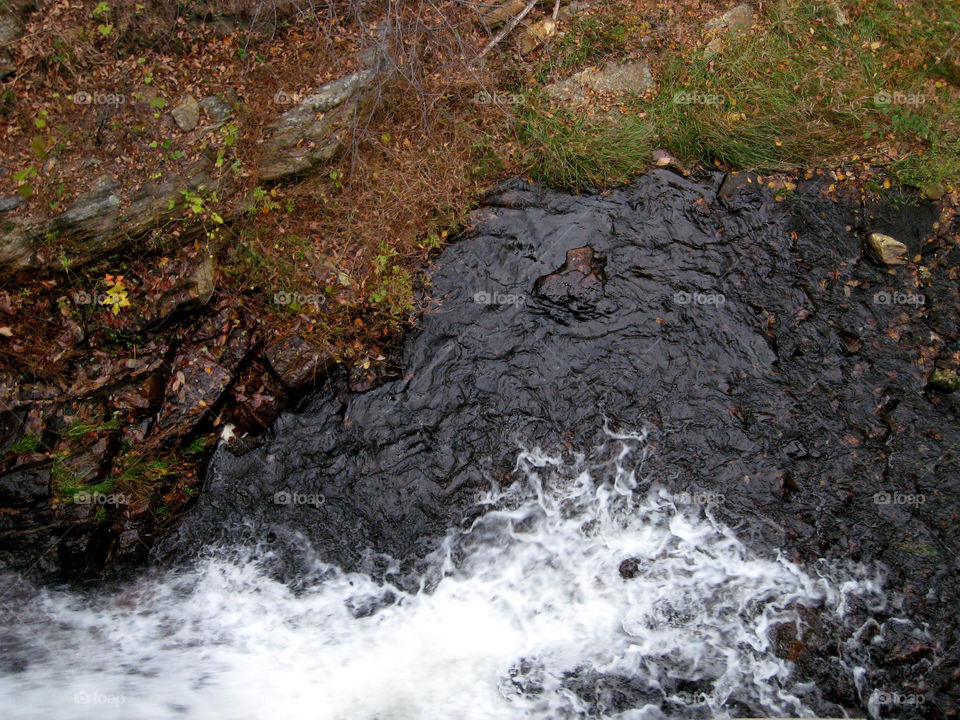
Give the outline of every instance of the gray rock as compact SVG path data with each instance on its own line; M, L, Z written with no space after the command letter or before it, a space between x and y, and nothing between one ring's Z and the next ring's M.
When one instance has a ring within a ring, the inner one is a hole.
M734 36L745 32L753 26L753 10L751 6L744 4L740 4L708 22L706 26L708 30L718 31L723 30L726 34ZM704 51L703 56L708 59L718 54L723 46L723 38L715 37L709 41Z
M574 17L584 12L596 3L589 0L572 0L569 2L562 4L557 17L562 20L566 20Z
M336 363L334 356L328 350L316 347L298 335L292 335L268 346L264 352L267 361L284 387L292 391L302 390L323 380Z
M209 175L210 161L201 157L184 172L184 179L148 185L133 195L122 210L118 184L105 174L93 182L94 189L78 198L65 212L51 220L28 223L13 217L0 225L0 275L10 275L39 266L33 244L43 238L53 235L69 236L70 242L64 247L73 263L79 266L115 251L156 225L183 215L182 189L198 190L202 186L218 189Z
M649 66L646 61L637 60L623 63L611 62L607 63L601 68L588 68L564 80L547 87L547 91L556 98L570 101L576 104L586 103L588 89L600 93L643 92L653 87L655 83Z
M46 501L50 493L50 472L49 467L17 470L0 478L0 507L20 507Z
M262 179L273 180L303 172L336 156L342 148L346 128L379 74L376 70L369 69L357 72L327 84L286 112L273 124L271 137L265 142L259 174Z
M720 29L725 29L730 33L734 34L743 32L749 29L753 24L753 9L750 5L744 4L740 4L707 23L707 28L715 30Z
M23 201L21 197L17 196L0 196L0 212L7 212L15 209L21 205Z
M171 111L171 115L182 132L189 132L196 128L199 121L200 110L200 106L196 99L191 96L187 96Z
M207 114L210 118L218 122L224 122L232 115L233 109L230 105L217 96L207 96L200 100L199 105Z
M0 51L0 81L4 80L16 71L16 66L11 57L6 51Z
M0 225L0 276L14 275L20 272L40 266L39 265L29 231L24 223L3 221Z
M23 32L23 26L15 15L8 13L0 13L0 47L10 45L22 36Z
M109 236L116 226L119 215L120 199L115 193L119 186L114 181L101 178L97 189L80 196L66 211L52 220L47 229L52 232L72 236L79 240L96 241L105 236Z

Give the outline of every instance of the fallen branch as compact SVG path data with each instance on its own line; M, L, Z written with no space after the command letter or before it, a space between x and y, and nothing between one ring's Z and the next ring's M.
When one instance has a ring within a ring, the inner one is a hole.
M475 63L482 59L498 44L532 11L538 0L531 0L522 11L509 22L484 48L473 61Z
M558 18L561 2L561 0L556 0L553 11L552 15L552 19L555 23Z

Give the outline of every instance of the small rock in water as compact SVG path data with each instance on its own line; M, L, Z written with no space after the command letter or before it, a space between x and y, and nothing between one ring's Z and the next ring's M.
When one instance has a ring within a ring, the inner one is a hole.
M171 111L171 115L182 132L189 132L196 128L199 121L200 107L196 99L191 96L187 96Z
M902 256L907 252L907 246L893 238L885 234L873 232L867 238L868 246L872 255L880 262L886 265L897 265L906 263Z
M585 246L568 250L564 265L554 272L539 278L534 285L534 294L543 299L566 307L575 313L593 307L603 295L603 285L605 281L604 267L606 262L605 258L595 253L592 247Z
M619 574L624 579L632 579L638 576L639 572L639 560L636 558L629 558L623 561L622 561L619 567Z
M930 376L928 383L928 387L944 393L951 393L960 388L960 377L955 370L950 369L936 368Z

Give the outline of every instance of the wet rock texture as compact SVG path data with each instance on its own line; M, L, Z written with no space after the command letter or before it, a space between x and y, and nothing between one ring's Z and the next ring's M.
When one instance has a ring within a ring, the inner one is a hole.
M801 181L785 200L761 176L712 174L693 181L664 169L652 171L633 186L597 196L568 196L514 181L490 196L475 230L443 253L431 278L440 311L426 314L403 348L400 378L358 394L335 382L296 412L282 413L261 446L239 456L219 449L197 506L156 552L165 562L190 558L208 543L251 545L270 551L264 562L293 584L312 563L298 551L305 537L324 561L375 573L386 566L378 551L414 564L451 522L469 521L475 492L493 480L509 483L519 447L577 450L597 445L604 427L651 429L651 452L637 475L677 492L712 493L711 511L762 554L780 553L818 573L820 557L866 565L882 576L890 604L882 610L851 606L843 627L820 627L815 616L802 628L772 628L770 643L821 689L812 706L824 717L864 716L873 690L925 693L924 707L897 707L897 718L956 717L958 705L958 556L960 491L958 394L927 387L932 372L956 368L960 327L956 227L935 227L937 208L894 192L874 202L830 195L827 181ZM908 246L908 264L885 268L871 258L863 240L871 231L887 234ZM862 688L853 687L841 665L865 667ZM296 495L325 497L323 504L289 502ZM907 295L924 295L924 306L899 302ZM634 570L626 557L620 573L627 583ZM489 304L474 301L478 289L491 297ZM525 296L526 303L495 302Z
M569 310L574 314L581 315L596 307L603 294L605 258L596 254L590 246L568 250L564 265L554 272L537 279L534 285L534 294L541 299Z
M111 489L123 473L153 483L164 480L154 460L210 432L215 422L233 426L238 438L262 433L290 401L323 383L335 366L330 349L315 346L297 337L269 340L235 308L219 307L168 330L159 330L138 359L118 358L94 348L65 391L27 384L18 379L0 375L3 402L0 420L0 561L8 567L22 570L46 580L99 578L119 567L143 561L158 529L157 516L141 500L128 494L118 508L108 501L101 510L110 514L98 519L100 507L78 502L76 492L95 492L104 483L102 495L131 493L138 483L127 480L120 489ZM202 260L176 292L183 313L210 292L208 268ZM164 499L167 507L182 507L190 498L174 486ZM124 455L124 449L136 449L137 456Z
M0 375L0 541L0 563L46 580L101 578L120 565L141 561L160 525L185 508L198 481L195 465L204 453L190 444L228 424L240 448L257 444L249 436L263 432L286 405L323 383L336 366L333 352L298 336L272 337L217 294L217 244L229 242L229 222L249 206L232 173L217 171L215 156L202 155L183 171L131 189L105 173L60 213L46 219L18 217L19 197L0 196L0 280L5 288L38 279L49 292L63 286L64 269L90 280L89 289L57 299L61 313L43 321L60 324L55 341L43 358L47 377L62 378L58 384L36 385L27 378ZM270 129L258 170L259 180L280 180L309 170L339 152L344 131L390 73L393 42L384 30L375 46L354 60L360 70L321 86L280 116ZM225 97L183 95L168 114L180 132L202 134L221 127L235 114L229 91ZM95 276L98 263L149 255L150 268L120 290L129 310L113 317L101 307L113 275L103 283ZM17 16L0 7L0 75L6 73L6 47L23 33ZM124 501L95 507L74 502L77 491L122 486ZM14 307L7 292L0 292L0 340L7 342L12 335L3 318L30 311L28 306ZM224 232L201 251L198 218ZM105 352L103 335L110 334L110 347L127 337L137 337L131 352ZM162 496L162 513L156 512L150 492ZM216 195L216 214L205 203ZM381 380L366 378L367 390Z

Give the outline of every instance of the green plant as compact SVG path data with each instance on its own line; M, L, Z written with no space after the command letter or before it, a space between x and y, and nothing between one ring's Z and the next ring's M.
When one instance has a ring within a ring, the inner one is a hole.
M17 190L20 195L25 198L29 198L33 194L34 190L31 180L37 177L38 172L37 168L30 166L14 173L13 178L18 184Z
M40 444L40 437L33 433L27 433L22 437L10 448L9 452L15 455L22 455L32 453L36 451Z
M121 419L115 416L105 421L97 422L86 422L78 419L72 423L67 429L65 433L65 437L71 439L77 439L82 438L91 433L97 433L114 430L118 429L121 425Z

